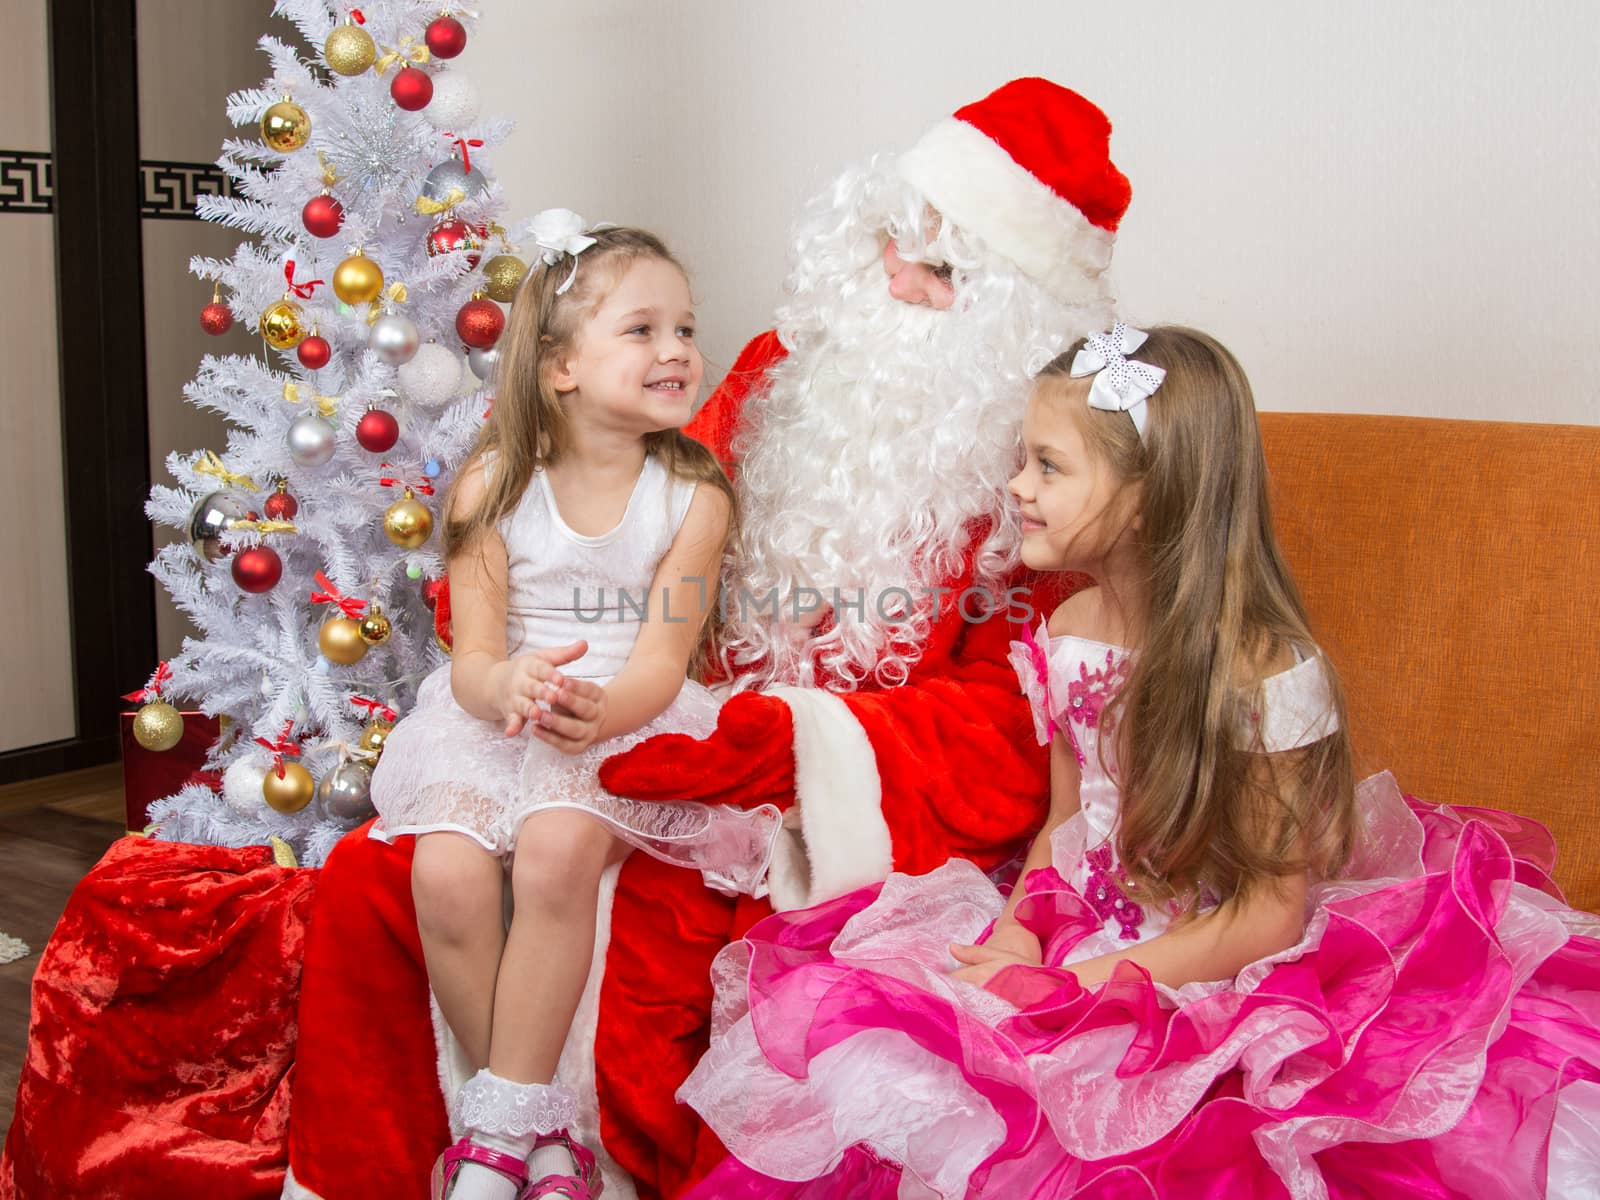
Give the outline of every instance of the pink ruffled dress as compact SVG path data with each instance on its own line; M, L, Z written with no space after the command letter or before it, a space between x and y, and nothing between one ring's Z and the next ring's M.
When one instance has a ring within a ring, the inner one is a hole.
M647 803L614 796L598 785L597 768L603 759L667 731L703 738L714 730L720 701L702 685L689 679L667 710L640 728L571 757L527 733L506 737L500 724L476 718L454 702L448 662L423 680L415 707L390 732L372 782L372 799L380 818L370 832L376 839L443 831L463 834L497 855L511 852L524 819L543 809L575 809L590 812L622 840L666 861L701 871L709 885L728 893L764 894L767 868L782 818L771 805L750 811L692 803ZM602 535L581 535L564 523L544 471L536 471L517 508L497 525L508 555L507 643L513 652L586 640L589 650L563 673L604 684L623 668L642 628L654 575L687 514L696 484L674 477L653 457L647 458L619 525ZM660 618L685 620L668 609Z
M1087 991L1065 967L1160 934L1171 914L1138 905L1124 892L1114 844L1118 798L1099 715L1126 677L1127 651L1074 637L1043 638L1012 645L1041 739L1069 736L1082 764L1082 810L1052 835L1053 866L1028 874L1017 916L1040 936L1046 968L1002 971L988 991L951 978L947 944L981 939L1006 898L974 865L958 859L921 878L900 875L812 909L770 916L717 958L713 1045L680 1091L731 1152L692 1195L698 1200L773 1197L931 1198L1206 1197L1574 1197L1600 1194L1600 918L1567 908L1548 877L1555 850L1542 826L1495 810L1425 805L1403 796L1387 773L1360 785L1363 838L1349 877L1313 889L1303 940L1225 980L1165 988L1134 967ZM1319 657L1308 658L1268 682L1257 722L1269 752L1310 743L1334 729Z

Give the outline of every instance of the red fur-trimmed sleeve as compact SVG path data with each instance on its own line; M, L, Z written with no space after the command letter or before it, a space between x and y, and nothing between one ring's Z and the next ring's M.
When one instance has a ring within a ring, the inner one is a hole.
M775 906L786 909L819 902L884 878L892 870L924 874L956 855L987 869L1002 864L1041 826L1049 801L1048 753L1036 743L1028 707L1008 658L1010 642L1059 602L1071 580L1057 577L1023 584L1009 608L979 622L968 623L955 606L954 596L917 671L906 685L882 691L835 695L816 689L780 689L794 714L794 748L801 837L782 840L769 882Z
M741 418L744 404L771 367L787 355L774 331L767 331L757 336L748 343L718 387L685 428L684 432L710 448L731 476L735 467L731 444Z

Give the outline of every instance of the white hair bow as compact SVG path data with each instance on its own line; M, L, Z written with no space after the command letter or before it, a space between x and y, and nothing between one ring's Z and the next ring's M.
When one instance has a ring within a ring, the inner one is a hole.
M1073 359L1069 373L1074 379L1095 375L1088 397L1088 406L1102 410L1127 412L1142 439L1146 426L1147 400L1159 387L1165 376L1165 369L1142 362L1129 360L1125 356L1137 351L1148 338L1146 333L1117 321L1109 333L1092 334Z
M542 211L533 218L529 232L535 243L542 252L541 259L546 265L555 266L565 254L573 257L572 271L567 278L556 290L557 295L565 294L575 280L578 254L596 244L596 239L586 234L587 224L579 214L565 208L555 208Z

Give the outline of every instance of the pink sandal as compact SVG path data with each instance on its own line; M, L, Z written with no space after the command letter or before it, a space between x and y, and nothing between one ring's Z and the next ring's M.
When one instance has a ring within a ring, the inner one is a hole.
M518 1189L518 1195L522 1196L529 1183L524 1161L516 1156L474 1143L470 1137L463 1137L441 1154L433 1169L430 1183L432 1200L443 1200L464 1162L472 1162L489 1168L512 1182Z
M536 1200L540 1198L561 1196L568 1200L599 1200L603 1191L603 1181L594 1155L588 1148L573 1140L564 1129L548 1135L540 1135L536 1142L534 1150L553 1145L563 1145L574 1159L580 1177L564 1174L551 1174L531 1182L518 1195L518 1200Z

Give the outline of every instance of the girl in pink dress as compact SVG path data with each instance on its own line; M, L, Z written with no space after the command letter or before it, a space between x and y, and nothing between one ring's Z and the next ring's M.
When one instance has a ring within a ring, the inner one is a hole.
M1417 804L1385 774L1355 785L1337 680L1315 644L1271 530L1264 463L1249 386L1235 359L1209 336L1170 326L1145 334L1120 325L1071 349L1043 371L1024 420L1027 462L1015 479L1028 566L1088 573L1097 585L1074 595L1012 654L1052 760L1052 808L1008 896L971 864L956 860L924 877L895 876L830 903L765 919L717 960L718 1009L711 1050L680 1092L732 1152L694 1197L1007 1197L1506 1197L1591 1195L1600 1155L1600 919L1568 909L1536 863L1550 861L1547 832L1509 814Z

